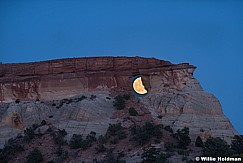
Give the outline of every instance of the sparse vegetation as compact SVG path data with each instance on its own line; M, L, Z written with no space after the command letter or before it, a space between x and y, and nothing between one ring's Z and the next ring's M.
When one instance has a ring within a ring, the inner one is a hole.
M95 149L97 153L101 153L106 151L106 147L102 144L98 144L97 148L96 146Z
M101 134L98 138L98 142L101 144L103 144L107 143L107 138L102 135Z
M120 157L117 156L113 153L114 149L109 149L108 148L107 153L104 159L105 160L100 161L102 162L109 163L125 163L126 161L125 160L121 160Z
M123 96L123 97L125 100L129 100L130 98L130 94L129 93L125 93Z
M122 125L121 127L121 123L117 123L119 124L109 124L109 126L106 133L106 137L111 138L109 137L113 136L113 140L116 142L118 142L118 140L125 139L127 137L127 133L124 131ZM114 144L116 144L115 142Z
M139 113L135 110L136 109L132 107L130 108L129 109L129 114L132 116L137 116L138 114Z
M20 99L16 99L15 102L16 103L20 103Z
M173 133L173 131L171 127L169 126L165 126L164 129L169 132Z
M123 97L124 96L119 95L115 97L115 100L113 106L116 107L117 110L121 110L125 108L125 101Z
M204 145L204 144L200 136L199 135L196 139L195 144L197 147L203 147Z
M115 100L113 105L117 110L121 110L125 108L125 100L129 100L130 98L130 94L128 93L126 93L122 95L118 95L114 98Z
M232 153L230 150L230 147L225 141L218 137L214 138L211 138L207 139L205 143L204 142L203 154L204 156L219 157L228 157L233 154Z
M167 161L167 158L171 157L167 154L165 154L159 151L158 149L154 148L147 148L149 149L145 149L143 154L142 155L142 159L143 159L142 163L149 163L154 162L159 163L163 163Z
M56 153L59 158L63 161L67 159L68 157L68 151L64 149L60 146L58 146Z
M81 148L82 146L83 138L82 140L82 135L77 134L73 134L73 135L70 141L70 147L74 149Z
M174 147L173 143L167 142L165 142L164 146L166 151L169 152L173 152L175 150L173 149Z
M36 148L32 151L31 151L27 157L27 163L38 163L43 162L43 157L41 152Z
M12 138L8 140L5 144L2 150L0 150L0 162L7 162L8 159L14 156L17 152L24 151L24 150L23 146L17 143L15 139Z
M189 128L187 127L182 128L184 129L178 129L176 133L175 132L174 136L178 141L178 147L181 148L186 149L187 147L191 142L191 140L189 136Z
M59 131L56 133L52 133L53 139L54 139L54 143L58 145L62 145L67 144L66 140L64 140L64 138L67 134L67 131L66 133L65 129L61 130L57 130Z
M189 155L189 150L179 150L176 152L180 155L182 155L182 161L188 160L187 159L187 158Z
M90 99L93 100L96 98L96 95L91 95Z
M131 132L133 136L132 140L133 140L140 145L144 145L147 141L149 141L151 137L156 137L157 139L161 137L162 137L162 133L161 129L162 129L161 125L156 125L150 122L146 122L144 126L140 127L141 126L133 126L131 130L133 132Z
M74 149L80 148L84 150L85 150L90 147L91 147L94 142L96 142L96 140L97 140L95 136L96 134L95 132L91 131L90 134L87 135L85 140L84 138L83 140L82 135L76 134L73 135L70 141L70 147Z
M29 142L34 138L34 127L33 129L34 125L33 124L33 127L27 128L24 130L24 141Z
M233 152L236 154L243 154L243 135L235 135L233 138L232 142L231 143L231 149L235 151Z

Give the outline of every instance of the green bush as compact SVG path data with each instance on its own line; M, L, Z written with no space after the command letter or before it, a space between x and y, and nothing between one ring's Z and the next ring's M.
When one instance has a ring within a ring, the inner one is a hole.
M22 145L18 144L19 143L15 140L11 138L11 139L8 140L5 144L2 150L0 150L0 162L7 162L8 159L13 157L17 152L24 151L24 149Z
M166 151L169 152L173 152L175 150L173 149L174 147L173 143L167 142L165 142L164 146Z
M121 110L125 108L125 101L123 97L124 96L119 95L115 97L115 100L113 105L117 110Z
M101 134L98 138L98 142L101 144L103 144L107 143L107 138L102 135Z
M113 136L117 135L119 131L123 129L121 125L121 123L117 123L119 124L109 124L109 126L107 130L107 134Z
M177 150L178 154L183 156L182 159L182 161L187 160L187 158L189 155L189 151L187 150L178 150L178 152Z
M97 153L100 153L107 151L106 150L105 146L102 144L98 144L97 148L96 146L95 149Z
M130 108L129 109L129 114L132 116L137 116L138 114L139 113L135 110L136 109L132 107Z
M163 163L167 161L167 158L169 158L169 155L162 153L158 150L154 148L149 148L143 151L145 152L142 155L142 159L143 159L142 163L149 163L154 162L159 163Z
M131 130L131 132L133 136L132 140L133 140L140 145L144 145L147 141L149 141L151 137L156 137L158 139L162 137L161 125L156 125L150 122L146 122L144 126L140 127L141 126L133 126Z
M204 145L204 144L200 136L199 135L196 139L195 144L197 147L203 147Z
M24 141L29 142L34 138L34 130L31 126L30 128L26 128L24 131L24 138L23 136L24 140Z
M93 100L96 98L96 95L91 95L90 99Z
M123 97L125 100L129 100L130 99L130 95L131 94L127 93L123 95Z
M27 157L27 163L38 163L43 162L43 157L40 151L36 148L32 151L31 151Z
M178 129L176 133L175 132L174 136L178 141L178 147L181 148L186 149L187 147L191 142L191 140L189 136L189 128L187 127L182 128L184 129Z
M217 157L228 157L232 154L229 146L226 142L227 141L225 141L218 137L214 138L211 138L207 139L205 143L204 142L203 154L204 156Z
M61 147L60 145L59 147L58 147L56 152L57 156L59 156L62 161L66 160L68 157L68 151L62 148Z
M165 126L164 129L169 132L173 133L173 131L171 127L169 126Z
M82 135L74 134L73 135L70 141L70 147L74 149L81 148L83 140L82 137Z
M70 141L70 147L74 149L80 148L84 150L92 146L93 143L97 141L95 140L97 140L95 136L96 134L95 132L91 131L90 134L87 135L85 140L84 138L83 140L82 135L74 134L73 135Z
M234 153L239 154L243 154L243 135L235 135L233 138L233 139L231 143L231 149L234 150Z
M65 129L61 130L57 130L59 131L56 133L51 134L53 135L54 143L58 145L62 145L67 144L66 140L64 140L64 138L67 134L67 131L66 133Z
M20 103L20 99L16 99L15 102L16 103Z

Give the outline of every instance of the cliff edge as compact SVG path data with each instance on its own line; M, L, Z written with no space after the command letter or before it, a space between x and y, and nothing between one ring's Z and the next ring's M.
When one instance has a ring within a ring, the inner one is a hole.
M115 90L123 91L132 93L132 82L130 79L135 75L141 75L143 83L148 91L147 95L139 99L141 105L147 108L154 120L158 123L171 126L174 131L180 128L186 127L190 127L190 134L193 141L199 134L204 140L210 137L220 137L229 142L234 135L238 134L230 122L223 113L220 103L214 95L204 91L197 80L193 77L193 73L196 67L187 63L179 64L173 64L167 61L160 60L153 58L129 57L92 57L88 58L82 58L62 59L39 62L10 64L0 64L0 100L1 104L0 129L0 139L4 140L9 135L16 133L31 125L31 122L38 122L54 115L55 120L48 120L58 127L66 129L70 129L70 133L84 132L91 129L85 125L89 123L91 127L101 133L112 121L111 114L115 109L112 104L113 98L110 93ZM94 101L90 100L76 106L72 106L66 105L60 109L52 109L50 101L79 96L83 94L91 94L99 91L104 92L97 95L98 105ZM30 102L21 105L13 103L17 99ZM48 102L36 104L35 100ZM105 122L101 126L103 117ZM15 125L17 120L20 125Z

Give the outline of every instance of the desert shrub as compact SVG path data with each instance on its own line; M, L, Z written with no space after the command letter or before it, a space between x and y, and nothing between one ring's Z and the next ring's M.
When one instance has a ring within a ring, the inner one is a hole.
M156 125L150 122L146 122L144 126L140 127L141 126L133 126L131 130L131 132L133 136L132 140L133 140L140 145L144 145L147 141L149 141L151 137L161 138L162 134L161 127L162 129L161 125Z
M173 143L167 142L165 142L164 146L166 151L169 152L173 152L175 150L173 149L174 147Z
M204 142L203 154L204 156L219 157L228 157L232 154L229 146L226 142L227 141L225 141L218 137L214 138L211 138L207 139L205 143Z
M109 124L109 126L107 130L107 134L112 136L117 135L119 131L123 129L121 125L121 123L117 123L119 124Z
M189 151L187 150L179 150L176 152L180 155L182 155L182 161L187 160L187 158L189 155Z
M107 138L105 136L101 135L98 137L98 141L100 144L104 144L107 143Z
M233 139L231 143L231 149L234 150L234 153L239 154L243 154L243 135L235 135L233 138Z
M43 162L43 157L41 152L36 148L32 151L31 151L27 157L27 163L38 163Z
M110 143L115 144L116 144L120 141L118 140L125 139L127 136L127 134L123 127L122 128L121 123L117 123L119 124L109 124L109 126L106 133L105 137L106 139L110 139Z
M165 126L164 129L169 132L173 133L173 131L171 127L169 126Z
M86 141L87 140L90 142L95 142L97 140L95 136L96 136L96 132L92 131L91 130L90 135L89 133L86 137Z
M40 125L36 123L32 124L32 129L35 130L39 127L40 127Z
M59 156L62 161L66 160L68 157L68 151L64 149L60 146L58 147L56 152L57 156Z
M73 135L70 141L70 147L74 149L81 148L83 139L82 140L82 135L74 134Z
M120 140L116 137L112 137L110 141L111 144L117 144L119 141Z
M196 139L195 144L197 147L203 147L204 145L204 144L200 136L199 135Z
M108 149L107 152L106 156L103 158L105 159L100 162L111 163L123 163L127 162L123 160L119 160L121 159L113 153L114 149Z
M48 123L44 120L42 120L41 123L42 126L47 124Z
M145 152L142 155L142 159L143 159L142 163L149 163L154 162L163 163L167 161L167 158L169 158L169 155L162 153L158 150L154 148L149 148L143 151Z
M129 109L129 114L132 116L137 116L138 114L139 113L135 110L136 109L132 107L130 108Z
M87 97L83 95L81 97L77 98L76 97L76 102L83 101L81 100L87 99Z
M8 140L5 144L3 148L0 152L0 162L6 162L8 159L9 158L13 157L17 152L24 151L23 145L22 147L21 145L17 143L17 141L11 138L11 139Z
M97 140L95 136L96 134L95 132L91 131L90 134L87 135L85 140L84 138L83 140L82 135L74 134L73 135L70 141L70 147L75 149L80 148L85 150L86 149L92 146L93 143L97 141L95 140Z
M123 130L121 130L117 132L117 136L119 140L121 140L127 138L127 133Z
M24 141L29 142L34 138L34 130L31 126L30 128L26 128L24 131L24 138L23 136L24 140Z
M121 110L125 108L125 101L123 97L124 96L119 95L115 97L115 100L113 105L117 110Z
M105 146L102 144L98 144L97 148L96 146L95 149L97 153L100 153L107 151L106 150Z
M52 133L53 139L54 139L54 143L58 145L62 145L67 144L66 140L64 140L64 138L67 134L67 131L66 133L65 129L61 130L57 130L59 131L56 133Z
M20 103L20 99L16 99L15 102L16 103Z
M91 95L90 99L93 100L96 98L96 95Z
M130 94L129 93L125 93L123 96L123 97L125 100L129 100L130 98Z
M176 133L175 132L174 136L178 141L178 147L181 148L186 149L187 147L191 142L191 140L189 136L189 128L187 127L182 128L184 129L178 129Z

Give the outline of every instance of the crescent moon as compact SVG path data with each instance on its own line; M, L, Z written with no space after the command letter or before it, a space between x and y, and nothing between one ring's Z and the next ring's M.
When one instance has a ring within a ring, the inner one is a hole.
M145 89L143 84L142 81L141 77L139 77L135 79L133 83L133 88L135 92L142 95L147 93L147 90Z

